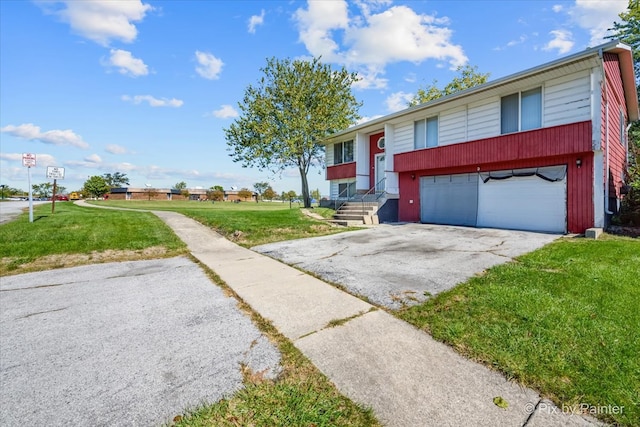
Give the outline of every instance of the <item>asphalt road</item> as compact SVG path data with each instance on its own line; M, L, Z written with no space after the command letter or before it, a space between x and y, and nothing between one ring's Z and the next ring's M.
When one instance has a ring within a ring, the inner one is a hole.
M212 283L198 266L184 256L170 259L102 264L2 277L0 283L0 426L151 426L170 422L173 417L204 402L214 402L242 387L241 363L272 378L278 373L280 356L276 349L238 308L236 300L225 296L220 288Z
M513 257L532 251L560 237L559 235L507 230L473 228L409 223L405 224L386 224L366 229L326 236L262 245L251 249L317 274L323 279L342 285L354 294L367 297L372 302L394 309L400 308L404 304L411 305L451 288L460 283L494 265L510 261Z
M7 222L14 219L18 216L23 212L28 212L29 202L27 201L9 201L5 200L5 201L0 202L0 224ZM46 201L33 201L33 207L39 204L50 203Z

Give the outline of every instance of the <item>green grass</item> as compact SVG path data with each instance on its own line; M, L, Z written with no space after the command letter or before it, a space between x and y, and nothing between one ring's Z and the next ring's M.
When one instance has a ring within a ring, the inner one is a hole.
M249 247L273 242L338 233L350 229L342 227L334 227L324 222L310 218L302 213L300 208L295 204L290 208L289 203L267 202L256 203L252 202L231 203L226 202L166 201L92 201L91 204L99 204L107 206L154 210L168 210L181 213L198 221L212 228L229 239L245 247ZM326 217L330 217L333 213L332 209L320 208L312 210Z
M0 275L15 274L30 271L71 266L91 262L158 257L173 256L186 253L186 246L161 220L151 213L133 212L82 208L68 202L57 202L55 214L51 214L51 204L45 204L34 207L34 223L29 222L28 214L23 214L16 219L0 226Z
M252 319L258 326L280 350L282 372L276 381L266 379L259 373L252 372L243 367L244 387L232 396L210 405L205 405L186 414L175 417L173 425L177 427L190 426L227 426L231 427L250 426L279 427L299 426L356 427L376 427L380 426L372 411L356 404L339 393L333 384L289 341L278 332L271 324L255 313L251 312ZM241 309L249 310L245 303L240 303Z
M0 226L0 275L13 274L31 271L104 261L115 261L187 254L185 246L163 222L151 213L88 208L59 202L52 216L50 203L34 207L34 223L29 223L27 214ZM282 372L276 380L265 379L261 374L242 367L245 387L233 395L214 404L200 407L197 411L175 417L174 424L180 426L325 426L365 427L380 425L370 409L365 409L339 393L335 386L303 355L267 321L262 318L234 295L239 302L239 306L280 350ZM259 213L240 204L228 204L212 209L192 202L183 204L193 209L193 217L206 217L207 208L216 213L213 217L217 221L227 220L235 225L223 229L236 231L243 228L247 234L254 229L248 224L254 216L262 217L264 228L259 236L267 236L273 227L291 227L293 231L273 232L275 236L298 235L320 232L314 228L319 222L302 217L299 209L286 210L281 206L268 207L260 203ZM213 281L224 288L229 295L234 293L213 272L203 266Z
M473 279L420 305L404 309L398 313L399 317L429 332L437 339L448 343L465 355L503 372L509 377L536 389L559 404L625 407L620 414L599 414L602 419L622 425L639 425L640 415L640 240L607 236L603 240L564 239L519 258L514 262L492 268L484 275Z

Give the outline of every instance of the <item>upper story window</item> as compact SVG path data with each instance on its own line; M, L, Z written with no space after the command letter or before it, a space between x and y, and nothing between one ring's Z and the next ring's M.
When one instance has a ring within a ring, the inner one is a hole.
M501 133L503 134L534 129L542 127L542 87L530 90L516 93L501 98Z
M438 144L438 117L437 116L419 120L414 122L414 148L417 149L431 147L436 147Z
M334 144L334 165L350 162L354 162L354 144L352 140Z

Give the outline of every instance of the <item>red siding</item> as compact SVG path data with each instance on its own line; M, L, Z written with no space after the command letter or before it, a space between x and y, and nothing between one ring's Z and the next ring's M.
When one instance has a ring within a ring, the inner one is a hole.
M328 166L326 172L326 179L331 180L349 178L354 178L356 175L356 162L351 162L349 163L332 166Z
M604 53L604 65L606 77L602 98L602 149L604 153L604 177L608 180L610 199L620 198L620 190L623 183L622 179L626 164L627 155L624 137L619 129L626 127L628 117L618 56L610 53ZM615 211L615 203L608 207ZM620 110L623 114L623 120L620 119Z
M394 159L395 171L402 172L430 169L441 169L459 167L464 168L481 166L490 163L506 162L516 159L531 159L577 153L592 152L591 121L546 128L445 146L397 154Z
M369 140L370 147L369 154L370 152L369 159L370 170L369 179L369 188L372 188L375 184L375 155L384 152L385 150L378 148L377 143L380 138L384 136L384 131L376 134L370 135Z
M503 162L489 163L484 165L480 170L487 171L547 166L567 164L567 225L569 233L583 233L585 229L593 226L594 218L593 191L593 152L576 155L558 156L542 159L515 160ZM420 201L419 188L420 176L426 176L477 172L477 165L468 165L464 167L452 167L436 170L422 170L399 173L400 192L399 207L399 221L416 222L420 220ZM579 157L581 161L581 167L577 168L576 161Z

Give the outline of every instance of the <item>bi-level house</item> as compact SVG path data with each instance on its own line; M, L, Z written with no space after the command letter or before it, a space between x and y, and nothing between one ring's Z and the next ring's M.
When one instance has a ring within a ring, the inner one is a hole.
M625 191L624 173L628 152L628 124L639 119L639 113L632 54L630 46L614 41L564 58L343 130L324 141L326 148L326 177L330 182L331 199L344 199L375 194L380 208L378 212L381 221L400 221L515 229L563 233L582 233L588 228L606 226L610 216L618 210Z

